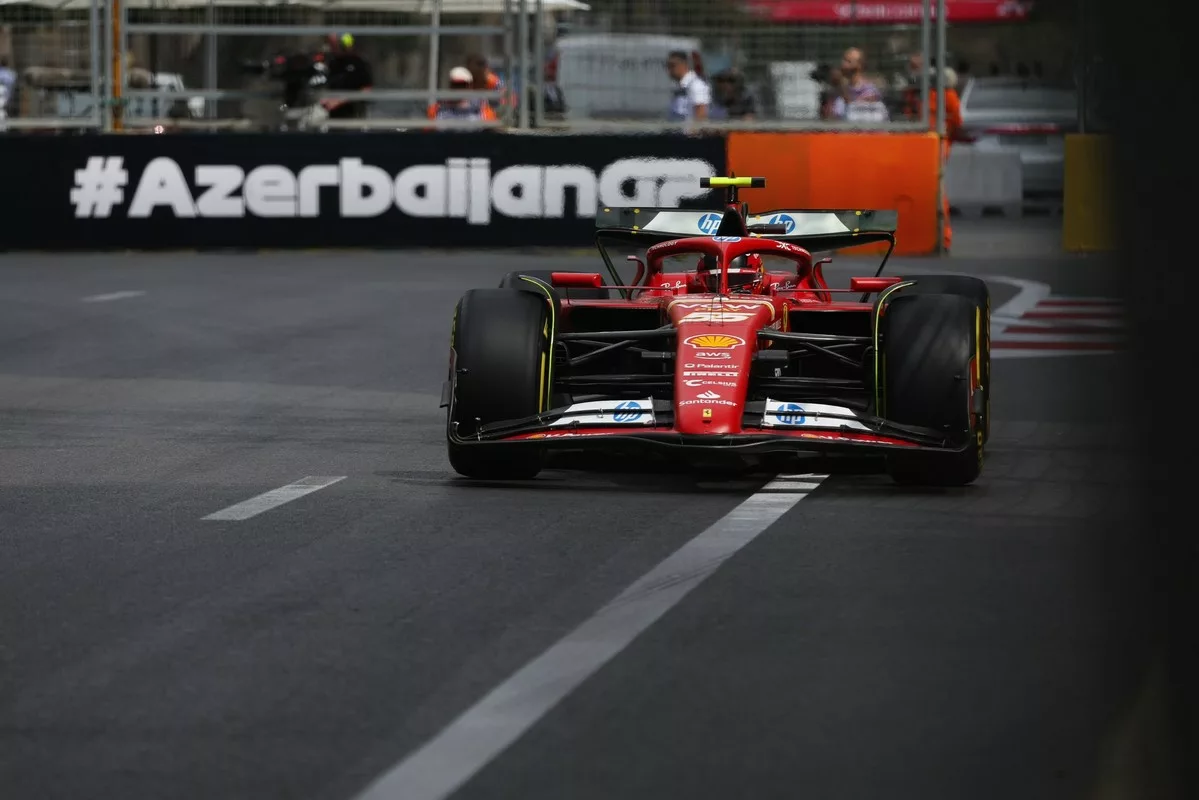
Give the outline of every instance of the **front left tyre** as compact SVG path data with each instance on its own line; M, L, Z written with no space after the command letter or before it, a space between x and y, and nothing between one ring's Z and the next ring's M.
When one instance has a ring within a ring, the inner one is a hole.
M898 484L933 486L965 486L980 476L984 458L985 430L984 426L985 404L980 378L981 365L989 360L989 342L981 331L985 312L978 299L961 294L900 293L888 302L880 319L880 370L882 374L882 415L891 421L936 430L945 435L949 446L945 452L896 450L888 454L887 471Z

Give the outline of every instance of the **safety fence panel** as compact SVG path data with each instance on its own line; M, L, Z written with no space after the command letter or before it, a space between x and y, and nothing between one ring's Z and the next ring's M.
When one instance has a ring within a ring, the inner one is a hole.
M490 64L492 76L510 73L515 67L512 54L514 23L510 0L440 0L300 0L281 6L210 0L173 0L168 8L147 0L112 0L120 40L125 42L129 63L159 77L147 85L136 85L131 72L128 97L168 101L171 114L150 124L165 129L228 127L257 130L392 129L429 124L427 110L446 97L449 70L476 54ZM500 87L474 87L454 94L458 100L485 101L496 113L490 116L460 116L450 121L457 127L491 127L513 124L512 108L503 103ZM352 75L335 69L334 63L353 56Z
M106 130L163 133L193 128L279 130L391 129L432 124L442 127L497 127L518 125L520 115L509 88L527 62L514 56L518 26L515 0L298 0L282 4L263 4L247 0L0 0L0 57L14 70L17 84L9 88L4 66L0 66L0 90L9 97L0 121L10 130L102 127ZM428 120L430 106L447 99L460 106L488 105L488 115L458 113L447 119ZM369 81L343 80L347 74L329 74L335 59L348 54L359 60ZM450 69L481 61L470 87L449 87ZM544 0L549 9L587 7L578 0Z
M75 0L71 2L9 2L5 0L0 5L0 131L9 133L94 128L100 125L104 106L103 59L103 12L105 0Z
M928 128L928 124L908 113L908 90L924 93L927 85L911 73L913 55L925 66L935 60L938 46L936 27L937 0L870 3L835 0L589 0L590 10L572 14L567 27L559 26L548 45L547 77L554 91L541 118L547 124L580 127L678 124L680 116L689 113L676 80L689 69L706 85L710 96L704 123L739 129L879 129ZM857 75L878 90L876 102L855 102L843 111L835 105L844 79L862 91ZM671 75L670 53L683 54L682 68Z
M913 61L945 63L946 25L939 9L956 20L966 9L1019 6L997 0L593 0L305 0L269 4L239 0L0 0L0 58L9 52L23 74L30 69L31 100L9 117L67 120L57 126L103 124L104 129L162 133L192 128L277 130L404 129L427 123L430 105L461 107L436 125L444 127L567 127L575 130L684 128L877 130L928 129L928 122L913 114L913 92L923 99L931 88L928 70L912 71ZM370 68L370 88L338 86L300 63L329 56L326 49L347 47ZM667 64L674 52L707 88L707 113L690 120ZM838 97L852 70L875 89L841 108ZM481 63L468 90L449 82L452 67L470 67L475 56ZM465 113L485 101L488 115Z
M0 168L11 185L23 187L0 198L0 249L415 247L585 246L593 243L596 210L602 205L709 207L720 202L700 186L700 178L727 171L725 138L663 134L652 136L544 136L462 131L450 133L194 134L143 137L118 135L15 137L0 148Z

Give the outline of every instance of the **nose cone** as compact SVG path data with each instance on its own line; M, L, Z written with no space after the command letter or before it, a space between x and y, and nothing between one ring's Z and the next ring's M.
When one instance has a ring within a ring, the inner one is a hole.
M684 433L740 433L751 364L756 347L757 331L770 325L775 315L774 303L767 299L732 302L717 297L673 302L668 311L678 331L675 384L675 429Z

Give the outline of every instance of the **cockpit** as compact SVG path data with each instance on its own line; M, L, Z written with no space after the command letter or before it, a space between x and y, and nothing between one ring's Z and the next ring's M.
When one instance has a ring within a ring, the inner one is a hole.
M768 285L764 262L760 254L752 253L735 257L729 263L727 284L729 293L754 294L764 294ZM698 284L703 287L702 291L716 293L721 291L721 273L717 256L705 253L700 259L697 268Z
M648 248L645 264L636 255L627 258L637 266L636 275L628 285L636 288L631 296L638 297L692 293L767 295L782 291L803 295L812 292L814 297L821 297L828 288L819 269L824 261L815 263L810 252L795 245L768 240L761 240L734 247L713 248L712 240L673 240ZM722 262L728 257L727 268Z

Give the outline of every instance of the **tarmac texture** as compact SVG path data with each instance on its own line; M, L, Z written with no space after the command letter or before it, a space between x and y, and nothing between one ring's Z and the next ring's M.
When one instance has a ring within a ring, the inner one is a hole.
M994 361L994 428L983 478L964 490L908 491L873 473L726 481L671 474L548 471L531 483L478 483L459 478L446 462L440 388L445 375L451 310L460 294L517 268L589 268L599 259L574 255L395 253L0 255L0 794L6 798L358 798L414 800L661 798L1091 798L1150 664L1134 598L1142 588L1128 530L1135 527L1135 441L1120 428L1124 354L1086 353L1004 358ZM1111 297L1097 262L1019 246L1019 226L988 240L959 225L960 254L941 260L897 259L890 272L933 269L988 275L998 309L1022 291L1014 279L1046 284L1059 297ZM834 263L834 283L851 274Z

